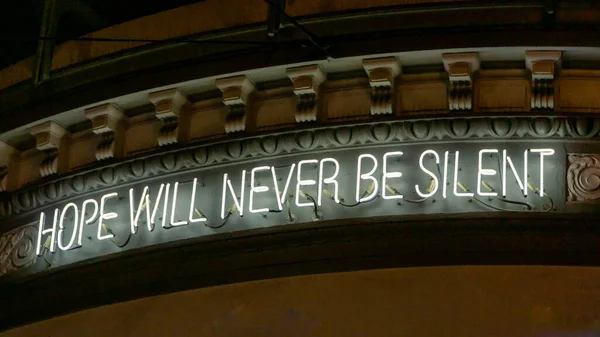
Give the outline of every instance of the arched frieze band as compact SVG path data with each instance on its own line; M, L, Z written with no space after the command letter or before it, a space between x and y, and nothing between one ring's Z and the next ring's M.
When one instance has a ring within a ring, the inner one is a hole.
M142 181L156 176L172 174L182 171L232 164L291 154L315 152L339 148L369 146L380 144L398 144L453 141L480 141L553 139L579 140L588 142L597 138L600 131L600 117L589 118L569 117L504 117L469 117L381 122L293 131L279 134L270 134L218 143L187 146L175 151L167 151L140 158L127 160L83 173L79 173L58 178L52 181L13 193L0 203L0 219L26 213L40 207L45 206L93 191L99 191L116 185Z

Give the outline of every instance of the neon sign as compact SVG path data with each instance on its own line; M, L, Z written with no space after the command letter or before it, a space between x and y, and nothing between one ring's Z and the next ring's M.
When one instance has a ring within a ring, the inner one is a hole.
M37 255L80 248L92 241L116 240L116 236L135 235L144 227L147 233L155 232L156 227L168 229L202 225L215 229L222 228L234 217L239 222L267 219L268 214L279 213L279 223L293 222L297 218L293 214L308 210L312 217L298 222L319 220L326 216L330 218L341 218L340 213L347 213L349 208L361 207L363 213L368 215L371 209L400 205L404 202L424 204L429 200L460 204L460 199L476 202L484 206L479 211L516 210L531 210L535 208L530 192L539 200L552 200L537 208L549 212L555 203L548 195L546 167L553 162L556 152L553 148L528 148L518 151L497 147L474 149L439 149L427 148L417 151L408 147L403 150L358 152L295 160L282 165L277 162L238 169L227 169L204 176L202 172L174 181L162 181L137 187L131 187L126 191L109 191L97 197L68 203L62 207L41 211L38 218ZM428 213L427 207L422 206L407 213ZM394 210L383 214L408 214ZM521 208L500 207L501 203ZM459 206L453 212L461 212ZM84 231L95 235L84 235Z

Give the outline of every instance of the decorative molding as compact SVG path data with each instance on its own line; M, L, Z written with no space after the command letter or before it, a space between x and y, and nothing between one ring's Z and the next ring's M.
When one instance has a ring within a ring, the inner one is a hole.
M473 74L480 69L480 62L477 53L457 53L455 54L443 54L442 57L445 69L449 76L448 105L450 111L468 111L473 109Z
M363 60L363 66L369 77L369 82L372 88L371 99L371 108L370 110L372 115L387 114L393 114L394 84L395 78L400 74L401 70L400 64L397 58L393 57L387 57L389 58L369 59Z
M318 92L320 84L325 80L325 75L318 65L304 66L306 67L291 68L287 70L287 74L290 79L293 82L294 92L297 98L295 118L296 122L300 123L305 122L312 122L317 120L318 102Z
M0 236L0 277L6 274L36 263L37 257L35 250L37 236L38 232L37 227L37 223L32 223L27 225L26 225L5 233Z
M3 141L0 140L0 192L4 192L13 189L13 187L16 187L16 182L18 181L19 165L19 151ZM9 170L10 172L10 179L9 179Z
M68 151L63 141L63 136L68 135L68 131L57 123L50 121L48 121L35 126L29 129L29 133L35 136L36 140L36 148L45 153L45 157L40 164L39 171L41 177L53 175L58 173L62 167L61 162L65 160L60 156L61 152L65 152Z
M600 203L600 154L568 154L568 160L567 179L568 193L567 202L587 202Z
M92 121L92 130L96 135L101 135L102 139L100 143L98 144L95 156L97 160L103 160L115 157L120 150L116 145L117 142L122 135L122 127L120 126L120 122L124 115L121 109L111 103L84 110L85 116Z
M225 124L225 132L229 133L245 131L246 127L246 108L248 104L249 95L256 89L253 83L247 76L238 76L229 78L217 79L216 82L216 86L223 92L223 102L228 108Z
M555 72L556 68L560 68L562 53L561 51L526 51L526 67L531 71L532 77L531 109L546 109L553 110L555 105L554 86Z
M326 151L338 148L369 146L380 144L406 144L433 141L500 141L514 139L521 141L547 139L581 141L600 140L600 117L592 118L561 117L479 117L394 121L295 131L285 133L265 135L209 144L197 145L135 159L126 160L87 172L67 176L24 190L14 192L0 203L0 217L4 218L23 213L72 197L126 183L142 181L156 176L175 173L186 170L207 168L216 165L230 165L289 154L301 154Z
M179 134L179 126L181 110L184 105L188 103L186 96L176 89L171 89L152 93L148 95L149 100L154 104L155 108L156 117L161 120L163 124L159 131L158 142L159 146L163 146L176 143L178 142Z

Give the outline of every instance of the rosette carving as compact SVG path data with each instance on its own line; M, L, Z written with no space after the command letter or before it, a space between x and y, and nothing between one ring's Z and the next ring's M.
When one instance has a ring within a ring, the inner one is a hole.
M585 201L600 202L600 155L582 155L572 154L568 156L569 165L567 173L568 195L568 201L572 202Z
M37 228L33 223L25 226L15 229L0 236L0 276L28 266L34 264L35 264L37 256L35 250L35 246L37 235Z

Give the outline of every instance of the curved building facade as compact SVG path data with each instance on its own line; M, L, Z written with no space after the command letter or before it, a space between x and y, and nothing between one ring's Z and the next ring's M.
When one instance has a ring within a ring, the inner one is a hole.
M600 10L590 1L324 1L228 1L206 0L125 22L55 45L41 38L37 54L0 71L0 295L2 336L162 336L173 333L188 336L280 335L305 336L595 336L599 334L600 235L598 217L600 208L600 47L595 36Z

